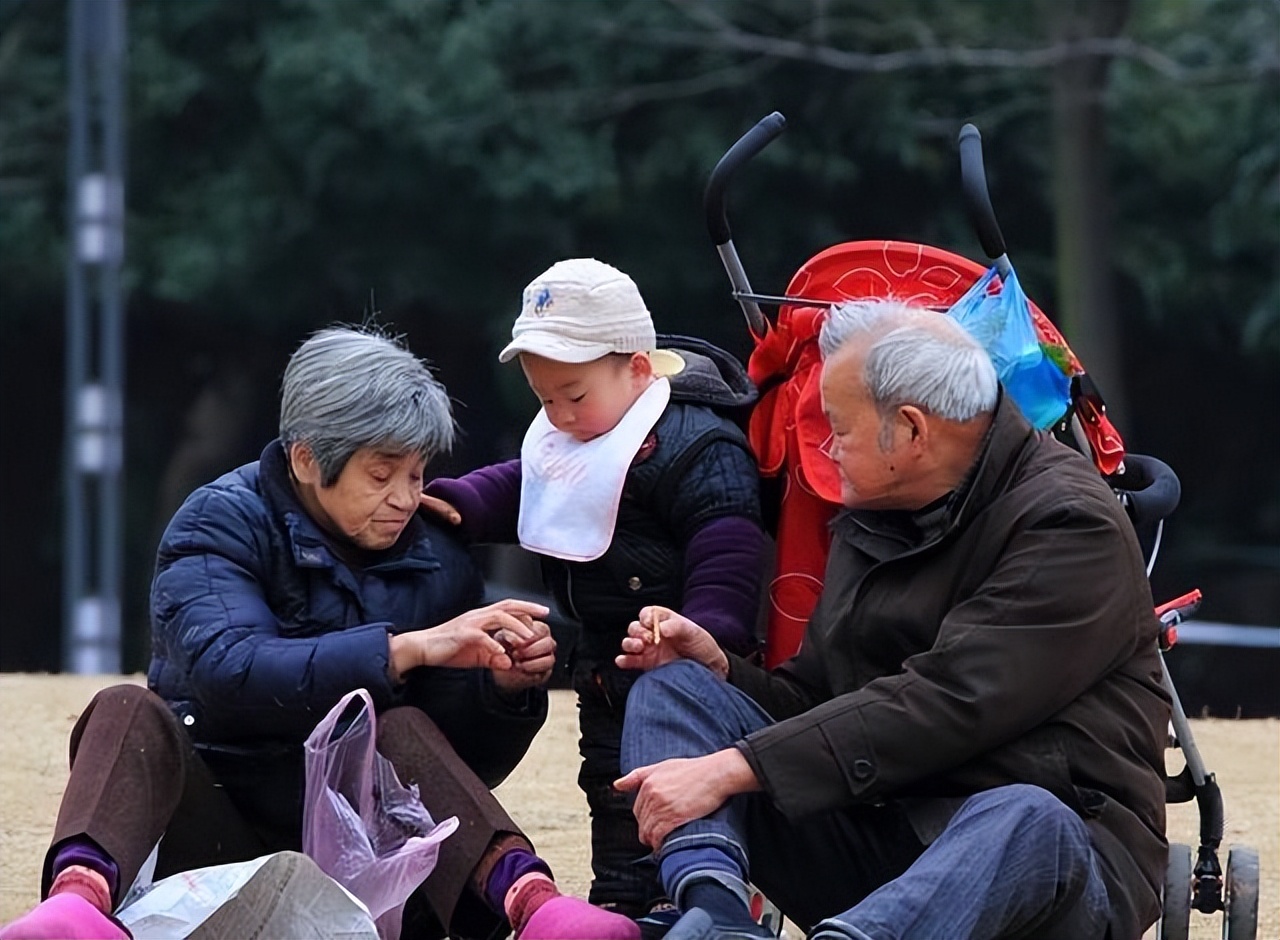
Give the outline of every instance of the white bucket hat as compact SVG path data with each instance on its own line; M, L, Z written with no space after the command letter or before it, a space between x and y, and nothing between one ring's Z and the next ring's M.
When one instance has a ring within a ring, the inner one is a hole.
M673 374L678 368L660 367L665 361L664 353L653 356L657 341L651 316L633 279L617 269L596 259L578 258L558 262L531 282L523 291L521 311L512 328L512 340L500 353L499 362L507 362L524 351L563 363L586 363L612 353L649 352L659 374Z

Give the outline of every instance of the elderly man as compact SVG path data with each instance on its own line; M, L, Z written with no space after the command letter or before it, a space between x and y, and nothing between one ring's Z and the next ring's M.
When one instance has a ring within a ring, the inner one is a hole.
M719 650L700 627L684 618L667 617L656 636L648 608L631 627L618 664L652 670L634 687L624 733L622 790L634 792L641 837L656 849L666 890L685 913L669 937L758 936L745 902L748 878L815 938L1137 938L1157 916L1165 862L1163 749L1169 711L1155 646L1157 626L1138 544L1117 500L1084 458L1034 430L1000 389L984 350L950 319L895 302L858 302L835 308L822 333L822 391L847 510L836 519L825 585L798 655L770 673Z
M301 847L304 739L345 693L363 686L379 710L378 747L405 783L415 783L435 820L457 815L462 825L442 845L437 866L406 906L403 936L488 936L511 925L519 938L637 937L635 923L558 893L547 867L489 791L518 763L546 717L546 683L556 650L539 605L509 599L481 608L482 579L466 552L448 531L417 513L426 462L452 444L453 424L447 394L422 362L392 339L375 331L340 328L314 334L291 357L283 379L279 438L258 459L196 490L174 516L160 543L151 599L152 653L147 690L127 684L96 695L72 732L70 776L43 871L43 903L1 931L0 937L125 937L109 916L160 837L156 876Z

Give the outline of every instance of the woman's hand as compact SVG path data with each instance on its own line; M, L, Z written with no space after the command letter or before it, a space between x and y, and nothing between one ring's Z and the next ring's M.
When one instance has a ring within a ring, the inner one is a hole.
M706 666L723 679L728 673L728 660L710 633L692 621L664 607L649 606L641 609L638 619L630 624L627 636L621 642L622 653L615 658L615 664L624 669L649 670L681 658L694 660Z
M525 622L534 635L529 639L516 639L505 633L499 633L496 637L506 649L512 664L510 669L493 669L493 677L496 685L505 691L511 692L545 684L554 669L556 644L548 626L545 622L530 618Z
M731 796L760 789L757 778L743 755L734 747L700 757L668 759L659 763L637 768L613 783L616 790L636 793L633 811L638 823L640 841L656 850L671 831L681 825L706 816L718 809Z
M547 616L550 610L541 604L512 599L504 599L488 606L470 611L434 627L411 631L391 636L389 672L393 681L399 682L408 670L421 666L464 668L485 668L497 671L511 670L514 666L513 655L518 650L534 649L533 663L541 663L545 658L545 643L538 645L537 641L549 639L549 631L543 623L540 629L534 627L535 619Z

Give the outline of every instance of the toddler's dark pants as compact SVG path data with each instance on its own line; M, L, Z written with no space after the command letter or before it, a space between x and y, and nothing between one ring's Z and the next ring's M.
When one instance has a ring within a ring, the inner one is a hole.
M631 686L641 673L621 670L610 663L582 663L574 670L573 685L578 695L581 766L578 782L587 799L590 811L593 878L588 900L634 918L643 915L662 893L651 851L639 841L637 823L631 809L631 795L616 791L611 784L621 776L619 761L625 705Z

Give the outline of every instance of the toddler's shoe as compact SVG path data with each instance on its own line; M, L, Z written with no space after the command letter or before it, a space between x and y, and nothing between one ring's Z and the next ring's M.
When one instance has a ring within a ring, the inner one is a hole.
M651 905L647 913L637 919L637 925L639 926L642 940L662 940L681 917L681 913L677 907L665 897Z
M666 940L754 940L754 938L773 938L774 934L766 928L759 925L750 927L740 926L724 926L716 923L708 912L699 908L692 908L681 917L666 934Z

